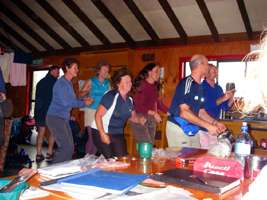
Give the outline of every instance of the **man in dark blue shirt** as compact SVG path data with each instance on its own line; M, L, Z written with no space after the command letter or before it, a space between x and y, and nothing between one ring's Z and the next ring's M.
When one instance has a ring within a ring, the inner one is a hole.
M41 162L45 158L42 153L42 144L43 144L46 127L46 122L45 122L48 109L51 102L52 98L53 87L59 76L59 71L60 67L55 65L54 65L49 68L49 71L46 76L37 83L36 90L36 96L35 100L36 100L34 112L34 116L38 130L37 142L36 147L36 162ZM48 141L48 151L46 157L47 161L51 161L53 152L54 140L53 136L49 132Z
M175 94L173 98L172 103L169 109L170 116L167 122L166 131L168 143L169 146L181 146L202 147L201 143L201 139L200 135L215 135L215 136L225 130L225 126L217 121L213 118L206 112L204 108L204 104L205 100L203 90L201 84L201 80L204 78L208 71L208 61L206 57L202 55L194 55L191 59L190 63L191 75L181 80L177 86ZM200 128L206 129L208 131L201 131Z
M219 119L221 110L227 111L232 105L234 101L233 97L234 97L235 90L226 91L224 95L222 88L216 83L216 79L218 75L218 71L216 67L214 65L210 64L209 65L209 71L207 75L205 80L202 83L203 91L204 89L205 104L204 106L209 115L217 119Z
M0 103L6 99L6 91L5 84L1 68L0 69ZM0 146L2 145L4 141L3 137L4 121L4 116L1 106L0 107Z

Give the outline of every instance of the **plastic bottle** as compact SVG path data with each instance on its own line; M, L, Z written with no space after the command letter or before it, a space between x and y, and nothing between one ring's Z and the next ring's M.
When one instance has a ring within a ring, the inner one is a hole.
M241 163L244 167L245 161L246 156L248 156L252 153L252 149L254 145L254 142L250 136L248 131L248 127L247 122L242 122L241 131L241 133L236 140L234 147L235 159L241 162Z

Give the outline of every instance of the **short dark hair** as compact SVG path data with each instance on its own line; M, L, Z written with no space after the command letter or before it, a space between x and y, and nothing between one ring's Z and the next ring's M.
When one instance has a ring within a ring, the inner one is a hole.
M97 75L100 70L102 66L108 66L109 69L110 67L110 65L108 61L104 60L100 60L96 65L96 67L95 68Z
M77 59L73 58L65 58L63 62L63 66L62 69L64 72L65 74L66 72L66 68L72 68L70 67L74 64L77 64L79 67L79 61Z
M131 74L127 67L123 67L119 69L114 72L111 78L112 87L115 89L119 89L118 88L117 84L119 84L121 80L122 77L128 75L131 77Z
M49 67L49 72L50 72L55 69L59 69L62 68L58 65L53 65Z

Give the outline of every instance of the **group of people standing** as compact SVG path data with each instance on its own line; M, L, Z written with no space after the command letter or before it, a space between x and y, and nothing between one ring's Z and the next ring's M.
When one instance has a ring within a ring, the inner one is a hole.
M191 75L181 80L177 86L175 94L171 105L169 109L160 101L159 97L160 81L160 65L157 63L149 63L143 68L133 81L128 68L122 68L114 72L109 81L109 75L110 65L106 62L100 62L96 67L96 76L85 81L81 88L77 97L74 92L71 80L78 75L79 68L79 64L77 60L71 58L65 59L63 67L64 75L57 80L59 67L55 66L51 67L46 77L37 84L36 98L35 117L39 132L38 136L36 161L42 161L44 157L41 152L41 148L45 127L46 125L50 132L48 152L46 156L46 160L53 159L54 163L71 159L74 151L74 147L72 135L69 123L71 109L77 107L84 108L84 121L88 134L92 136L94 145L97 147L98 153L102 154L107 158L127 156L127 151L126 142L124 136L124 128L128 120L129 120L136 143L145 142L154 143L157 122L158 123L162 121L159 111L169 114L166 130L168 143L169 146L183 146L202 147L206 148L216 140L216 135L224 131L226 128L223 124L217 121L218 115L221 108L226 109L231 107L234 90L224 94L222 90L215 81L217 74L217 69L213 66L209 66L207 58L202 55L194 55L190 61ZM57 147L53 154L53 144L55 140ZM47 90L47 93L41 95L40 91ZM201 83L202 79L206 77L205 81ZM49 84L42 83L47 81Z

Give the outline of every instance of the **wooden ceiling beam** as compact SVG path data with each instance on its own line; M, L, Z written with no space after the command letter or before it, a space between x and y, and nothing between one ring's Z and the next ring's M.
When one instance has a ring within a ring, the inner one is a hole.
M73 27L53 8L46 0L36 0L36 1L46 12L62 26L68 33L80 43L80 45L87 47L91 46L90 45Z
M28 49L33 53L35 53L39 52L39 50L29 42L25 39L19 34L15 31L8 25L4 22L5 21L0 20L0 24L2 28L3 28L5 32L11 35L24 46Z
M23 50L15 44L9 39L1 33L0 34L0 41L6 45L8 47L12 49L21 51L22 52L26 52Z
M106 45L110 44L110 42L109 40L98 28L87 16L73 0L63 0L64 4L82 21L87 27L88 29L92 31L95 35L102 43Z
M41 52L37 55L35 56L40 57L44 57L54 55L61 55L72 54L89 51L91 52L95 52L107 50L112 50L130 48L130 49L143 48L150 48L162 46L172 46L177 45L181 46L190 44L216 43L213 38L209 35L205 35L207 36L200 36L188 37L187 42L187 44L183 43L185 42L180 38L175 38L163 39L159 40L156 44L153 40L140 41L136 42L134 47L130 47L127 43L116 43L109 45L101 45L91 46L90 48L82 47L75 48L67 50L58 50L51 52ZM246 41L247 37L246 33L235 33L233 34L224 34L220 35L221 41L227 42L236 41ZM253 32L253 37L255 38L259 38L260 36L260 32Z
M112 25L122 37L127 43L131 46L135 44L135 42L128 32L125 29L111 12L105 5L101 0L92 0L92 1L95 6L106 18Z
M158 0L158 1L163 9L165 13L168 17L173 25L177 32L180 36L182 40L183 40L185 44L186 43L187 37L188 37L182 25L178 19L176 15L170 5L167 0Z
M252 34L253 32L251 24L249 18L246 7L244 1L245 0L236 0L238 5L239 9L243 22L244 23L248 38L251 39L253 39L253 34Z
M58 34L43 20L33 11L21 0L11 0L13 3L14 4L30 18L37 24L52 38L64 48L64 49L71 48L71 46Z
M196 0L197 3L200 9L203 16L204 17L209 28L211 33L212 33L212 38L213 36L214 41L218 42L219 40L219 35L216 27L211 17L210 13L204 0Z
M25 23L9 9L1 2L0 3L0 12L1 12L12 21L17 25L31 37L35 40L42 46L46 49L49 50L54 50L54 48L50 45L41 37Z
M133 0L123 0L124 2L136 18L142 26L146 32L151 38L152 40L156 41L160 39L157 34L152 27L148 21L137 6L134 2Z

